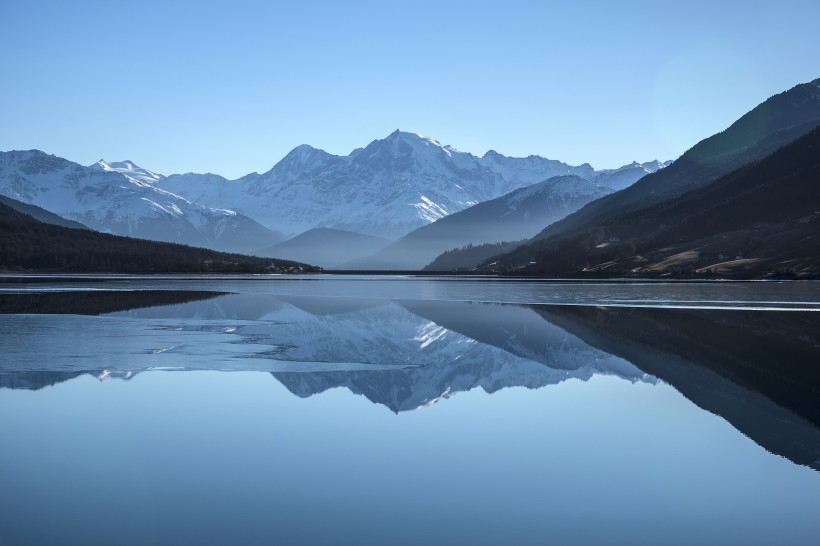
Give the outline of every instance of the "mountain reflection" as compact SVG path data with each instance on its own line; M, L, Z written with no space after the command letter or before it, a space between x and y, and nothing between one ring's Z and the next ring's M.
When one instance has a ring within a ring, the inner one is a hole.
M314 341L306 358L329 355L326 345L331 345L342 363L354 358L367 362L396 363L396 368L378 372L363 370L339 371L334 370L273 372L274 376L294 394L305 397L336 387L344 387L396 412L413 410L454 394L479 387L489 393L508 387L539 388L573 378L585 380L596 374L614 375L632 381L655 380L628 362L591 346L545 320L530 307L484 303L398 300L367 312L334 317L332 328L324 328L321 336ZM341 340L332 330L345 323ZM355 346L350 345L352 338L348 334L355 331Z
M795 462L820 469L820 326L820 314L813 312L686 310L631 308L609 310L590 307L540 306L536 310L545 320L564 328L593 346L626 359L641 369L668 383L701 408L721 416L736 428L769 451L783 455Z
M28 315L25 329L8 317L0 319L0 342L7 357L0 366L0 388L37 389L87 374L128 379L141 372L154 369L244 370L267 371L296 396L306 397L341 386L397 413L423 407L475 387L491 393L507 387L540 388L574 378L584 380L601 373L634 382L665 381L701 408L719 415L767 450L804 465L820 469L820 313L546 306L434 301L149 291L131 292L90 291L0 296L0 308L16 313L104 314L104 320L65 316L43 323ZM128 332L128 344L119 332Z

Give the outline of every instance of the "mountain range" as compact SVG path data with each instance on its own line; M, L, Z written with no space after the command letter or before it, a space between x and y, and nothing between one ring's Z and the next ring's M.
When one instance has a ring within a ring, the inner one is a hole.
M281 241L283 237L249 218L228 209L202 206L158 187L144 176L135 174L133 168L120 167L131 174L126 174L104 162L88 167L35 150L0 152L0 194L27 204L36 206L95 230L119 235L205 247L221 251L246 252L257 249L261 240L271 244Z
M318 264L335 265L374 253L380 245L363 245L364 237L341 237L343 231L392 241L453 213L560 175L591 181L585 194L593 198L628 185L642 176L666 165L660 162L634 163L612 170L597 171L587 164L575 166L537 156L510 158L491 150L481 157L459 151L428 137L398 130L383 139L376 140L346 156L333 155L305 144L297 147L265 174L252 173L233 181L214 174L185 174L161 175L129 161L111 162L102 160L88 167L35 150L0 152L0 194L102 232L186 244L233 252L267 254L285 240L321 227L324 231L310 233L309 240L314 244L301 248L298 255ZM556 203L557 211L547 210L547 220L558 218L573 210L565 197L544 196ZM350 249L346 259L327 259L326 250L333 247ZM437 248L432 255L428 252L419 267L449 247ZM535 220L526 235L545 224ZM303 237L289 245L295 247L306 241ZM463 244L462 238L455 237L453 245Z
M160 182L160 187L208 206L222 206L228 202L237 211L252 217L269 228L279 230L291 236L318 227L341 229L393 240L417 228L478 203L560 174L594 175L595 171L589 165L573 166L539 157L510 158L491 151L481 158L457 150L425 136L399 130L345 156L337 156L307 145L298 146L266 173L252 173L234 181L211 175L171 175Z

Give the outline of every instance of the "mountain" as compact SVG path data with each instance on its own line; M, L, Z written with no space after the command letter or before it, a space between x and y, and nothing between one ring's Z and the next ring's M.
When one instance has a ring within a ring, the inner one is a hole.
M128 162L85 167L67 160L34 150L24 151L0 152L0 194L44 209L65 218L79 222L95 230L121 235L228 250L246 252L282 240L281 236L247 217L231 210L201 206L149 183L150 175ZM116 169L121 169L132 174L125 174Z
M341 157L307 145L298 146L264 174L252 173L233 181L212 173L163 175L141 167L129 160L116 162L101 160L87 168L37 151L5 153L0 159L0 194L32 204L100 231L247 253L278 244L285 238L280 232L293 236L317 228L335 229L394 240L411 231L466 208L556 176L579 176L605 188L618 189L664 164L658 162L628 165L619 169L597 171L587 164L575 166L537 156L511 158L490 150L482 157L460 152L429 137L398 130L384 138Z
M348 264L350 269L387 269L408 270L421 269L444 251L467 245L525 239L531 237L546 225L581 207L589 202L612 192L584 178L572 175L565 175L551 178L543 182L518 189L498 198L483 202L419 228L371 256Z
M87 227L77 222L65 219L42 208L0 195L0 204L3 204L17 211L30 216L39 221L44 223L66 227L76 229L88 229Z
M492 263L491 258L509 253L527 242L526 240L508 242L488 243L477 245L469 244L459 248L455 248L444 252L423 268L423 271L437 272L474 270L486 262Z
M820 124L820 78L812 82L798 85L791 89L770 98L740 118L725 130L698 143L669 166L643 178L628 188L591 203L568 217L547 227L536 238L565 236L591 229L608 218L677 196L707 184L750 162L764 158L779 148L807 133Z
M509 235L524 237L518 240L500 240L499 233L493 233L483 240L492 242L477 243L469 242L465 245L452 248L441 253L431 262L423 270L436 271L471 270L494 257L509 253L523 244L540 226L559 219L576 210L591 200L584 197L583 192L575 194L574 199L571 193L558 191L552 197L548 193L542 196L533 195L535 204L541 203L544 213L542 217L531 215L529 223L522 222L519 216L531 214L525 207L519 207L514 202L519 199L514 194L527 195L527 188L513 192L511 202L506 211L502 211L501 222L507 224L518 220L522 228ZM634 162L618 169L600 171L592 177L589 184L578 184L579 188L591 188L597 185L601 190L601 196L627 187L646 175L668 166L671 162L652 161L645 163ZM477 214L474 223L477 231L491 231L493 226L497 226L498 217L488 216L486 225ZM543 193L544 187L539 191L534 184L533 193ZM453 217L469 213L472 209L455 214ZM494 201L503 203L508 195ZM482 203L473 207L478 210L486 204ZM557 191L563 189L561 184L556 184ZM478 237L466 237L466 239L478 239Z
M307 145L297 147L265 174L253 173L234 181L213 175L171 175L160 181L159 187L199 203L215 207L227 206L258 221L268 227L289 234L296 234L318 227L341 229L395 240L415 229L476 204L558 175L574 175L590 178L598 173L588 165L574 166L536 156L510 158L492 151L480 158L444 145L429 137L398 130L383 139L376 140L346 156L336 156Z
M128 160L120 162L107 162L103 159L89 167L89 168L110 172L117 172L127 177L133 182L144 184L154 185L165 177L140 167Z
M589 179L598 185L609 189L613 191L619 191L629 187L645 176L665 168L672 164L672 161L661 161L656 160L648 162L640 163L636 161L622 167L615 169L603 170L597 172Z
M273 256L318 265L326 269L336 267L347 261L364 257L374 253L389 244L389 240L353 232L328 228L314 228L283 242L268 248L253 253L262 256Z
M7 270L62 271L81 272L238 272L265 273L288 272L313 272L317 269L307 265L289 261L229 254L205 249L111 235L84 229L75 229L44 223L0 203L0 268Z
M550 224L577 210L588 203L611 193L617 188L631 184L654 170L665 167L666 163L656 161L643 164L635 163L613 170L586 173L587 178L576 175L559 175L538 183L519 188L498 198L482 202L417 229L373 255L363 259L350 261L343 267L351 269L377 269L412 270L424 268L445 251L466 246L528 239Z
M554 275L601 274L609 276L632 274L644 276L693 274L726 276L738 278L758 278L786 275L799 278L820 278L820 126L764 159L745 166L708 185L671 199L602 221L595 229L562 239L571 243L557 247L554 238L532 241L500 259L499 265L508 265L514 261L523 264L523 273Z
M266 173L252 173L233 181L214 174L187 173L164 176L127 160L116 162L101 160L87 168L37 151L4 153L0 160L0 194L31 204L103 232L247 253L283 242L283 232L293 236L317 228L335 229L394 240L411 231L466 208L556 176L575 176L590 180L602 188L618 189L664 164L659 162L628 165L619 169L597 171L587 164L575 166L537 156L510 158L491 150L482 157L460 152L429 137L397 130L383 139L377 140L342 157L305 145L298 146Z

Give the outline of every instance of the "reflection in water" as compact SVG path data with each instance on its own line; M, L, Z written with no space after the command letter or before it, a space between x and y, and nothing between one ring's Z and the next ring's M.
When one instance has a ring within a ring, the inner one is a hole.
M774 312L647 309L623 309L613 310L585 307L540 307L535 308L545 319L572 332L591 345L628 360L643 370L670 384L700 407L721 416L742 432L771 452L783 455L795 462L820 470L820 326L820 314L809 312Z
M97 315L119 311L177 304L209 299L225 294L221 292L203 291L134 290L104 290L82 291L71 290L65 291L23 293L0 293L0 314L64 314Z
M820 313L540 306L459 302L175 292L89 292L2 296L0 303L18 313L106 314L102 318L29 316L0 318L0 345L6 357L0 365L0 387L36 389L84 374L127 379L142 371L160 369L260 370L269 372L291 392L303 398L341 386L395 412L413 410L478 386L490 394L506 387L520 386L536 389L572 378L584 380L601 373L634 382L666 381L699 406L721 416L760 445L799 464L820 468L820 345Z

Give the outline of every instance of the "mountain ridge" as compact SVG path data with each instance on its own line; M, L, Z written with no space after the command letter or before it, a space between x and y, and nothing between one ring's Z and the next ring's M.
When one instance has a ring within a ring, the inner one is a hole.
M245 246L245 239L264 239L274 242L281 240L282 236L247 217L225 208L206 207L160 188L158 184L145 182L148 170L129 167L119 168L132 174L124 174L109 164L88 167L36 150L0 152L0 194L27 204L39 207L66 219L78 222L92 229L127 236L206 247L218 250L249 251L262 245Z
M297 146L268 171L231 180L215 175L168 175L159 186L199 203L211 206L223 203L271 228L293 235L318 227L325 227L396 239L415 229L476 204L558 175L574 174L587 178L607 175L624 168L596 171L588 164L576 166L534 155L523 158L512 158L490 151L479 157L456 149L424 135L397 130L382 139L377 139L345 156L334 155L308 145Z
M761 160L743 166L707 185L673 198L613 217L598 224L595 229L580 231L570 238L534 239L498 260L499 267L518 269L522 274L571 275L725 275L740 278L751 278L787 275L799 278L817 278L820 273L820 190L817 185L820 174L820 126Z
M589 178L571 174L559 175L537 183L521 187L497 198L482 202L416 229L373 255L343 264L344 269L360 269L401 270L422 269L443 253L469 245L480 245L528 239L538 233L542 228L576 210L594 200L609 194L616 188L630 185L652 170L665 167L666 163L657 161L644 164L634 163L612 171L602 171Z
M590 204L560 221L546 227L536 238L545 238L573 232L620 213L678 195L707 184L749 162L765 157L784 145L807 133L820 123L820 77L772 96L742 116L725 129L695 144L665 169L611 196Z
M171 243L130 238L83 229L75 229L43 222L0 203L0 267L5 270L22 271L101 272L155 273L163 272L187 273L220 272L247 273L318 272L318 268L292 261L239 255Z
M292 238L253 253L262 256L273 256L317 265L327 269L334 268L347 261L369 255L388 245L390 241L386 239L333 228L313 228Z

